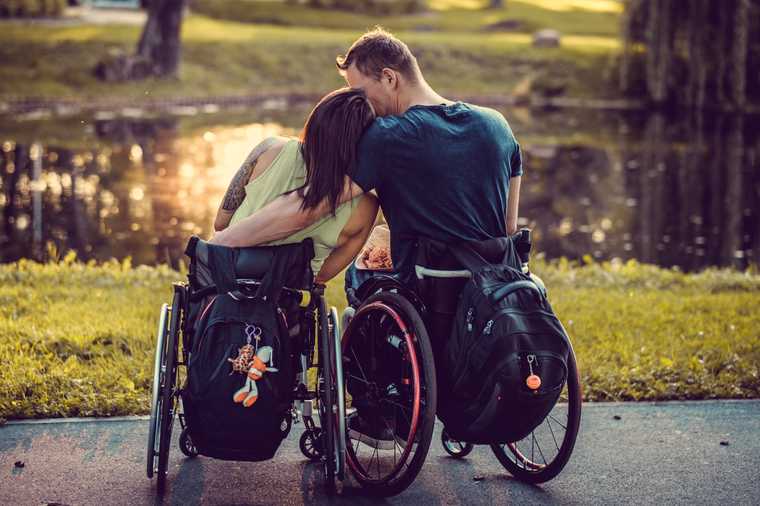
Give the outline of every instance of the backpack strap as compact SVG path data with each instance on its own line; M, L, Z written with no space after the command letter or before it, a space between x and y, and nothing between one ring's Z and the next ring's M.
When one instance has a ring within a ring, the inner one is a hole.
M489 296L490 302L495 303L512 293L518 290L527 288L533 290L539 296L539 300L544 298L545 294L540 289L534 281L530 280L522 280L509 283L493 291Z
M238 249L214 244L207 244L208 254L208 263L211 276L216 287L217 293L223 294L237 289L236 281L235 268L236 261L238 254Z

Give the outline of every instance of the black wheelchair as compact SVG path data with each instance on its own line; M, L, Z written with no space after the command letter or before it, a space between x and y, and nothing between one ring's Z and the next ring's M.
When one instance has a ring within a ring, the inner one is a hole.
M292 391L292 407L282 418L281 433L282 439L289 433L292 423L302 417L306 429L301 438L301 450L310 457L323 462L327 490L333 492L337 480L343 480L345 475L345 408L338 313L334 307L328 308L324 296L324 286L314 284L311 269L307 267L297 272L290 271L286 277L292 286L283 287L277 302L278 310L286 322L289 338L293 341L296 358L300 363ZM235 262L236 276L232 292L220 293L210 274L210 266L203 263L207 258L207 243L194 238L188 247L191 265L187 283L174 283L172 303L161 306L157 335L151 409L147 449L147 477L157 476L157 490L162 493L166 483L171 437L176 415L182 429L178 444L183 454L192 458L202 453L191 438L186 415L182 410L185 381L196 323L214 296L230 296L234 298L254 298L271 263L272 256L280 247L258 248L241 248ZM315 425L313 408L315 403L321 427ZM316 381L308 381L309 371L315 371ZM235 460L262 460L242 455Z
M350 307L344 312L342 347L346 383L352 403L362 402L370 407L369 412L391 412L390 421L383 420L397 436L391 445L374 445L349 433L346 458L353 475L363 485L382 495L390 495L400 492L414 480L424 461L432 437L438 397L447 393L437 390L435 358L449 335L462 286L471 275L450 255L446 245L435 241L419 240L415 282L412 288L386 273L349 269L346 276L346 292ZM558 403L539 426L521 441L489 445L497 460L517 479L531 483L546 482L560 473L570 459L580 426L582 395L575 355L571 345L567 363L568 375ZM454 458L464 458L474 449L474 444L452 439L444 427L440 440L445 451ZM528 261L531 247L530 231L524 228L511 238L522 263L523 272L529 273ZM487 248L479 253L485 257L500 258L502 251L487 252ZM544 284L531 274L538 283Z

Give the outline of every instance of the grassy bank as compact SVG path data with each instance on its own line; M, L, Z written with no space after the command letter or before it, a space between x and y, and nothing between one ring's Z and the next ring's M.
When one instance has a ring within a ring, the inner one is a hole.
M760 297L760 275L712 269L694 276L634 263L621 265L595 264L584 266L536 261L533 269L544 278L550 289L550 299L571 333L580 365L586 400L649 400L760 397L760 313L756 310ZM146 413L152 376L153 343L158 307L171 296L171 281L183 279L181 274L164 267L132 267L127 263L112 262L101 265L83 265L70 258L59 263L39 264L28 262L0 266L0 363L0 416L10 418L110 415ZM344 306L340 280L331 284L328 295L333 305Z
M615 97L615 86L611 84L612 56L618 51L617 23L601 22L617 13L600 16L592 11L565 12L533 7L524 16L523 32L485 31L488 22L496 22L531 3L516 3L504 11L435 11L432 18L439 25L423 29L414 23L415 16L380 18L347 13L301 12L291 18L289 8L281 10L283 18L299 20L299 26L282 26L279 19L259 13L257 19L270 24L243 23L200 15L188 16L183 25L183 54L179 80L154 80L116 84L99 82L91 73L97 62L113 51L133 52L140 33L139 26L103 25L64 26L5 23L0 31L0 58L3 62L0 100L25 97L89 99L129 99L138 102L163 97L196 97L285 93L322 94L344 83L334 68L335 55L343 53L354 39L368 27L387 21L418 55L423 71L432 85L450 96L525 95L538 89L580 98ZM566 33L560 48L534 48L529 28L542 25L541 16L550 16L557 21L586 15L588 22L572 21L577 30ZM238 2L257 6L249 17L272 3ZM210 13L222 2L206 2ZM333 19L341 20L337 26L329 26ZM461 23L443 21L461 19Z
M264 23L282 26L315 27L349 30L371 27L378 24L392 30L430 32L492 32L507 31L519 33L532 33L538 29L553 28L566 35L593 35L605 37L617 37L623 5L619 0L600 1L594 0L513 0L505 2L506 6L499 8L489 8L490 0L426 0L427 9L421 12L378 15L369 13L359 13L342 10L318 9L302 4L286 4L281 0L237 0L233 3L223 0L191 0L191 6L194 12L216 18L251 23ZM394 11L394 2L388 2L389 11Z

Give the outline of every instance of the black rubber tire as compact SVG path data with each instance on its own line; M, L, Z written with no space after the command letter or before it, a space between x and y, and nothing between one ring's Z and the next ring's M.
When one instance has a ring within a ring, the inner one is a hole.
M534 484L541 483L551 480L559 474L568 462L574 447L580 427L582 400L582 394L575 355L571 346L568 358L568 379L567 383L568 401L568 418L566 431L556 456L548 463L540 469L530 470L521 467L512 459L516 458L514 453L506 444L492 444L491 449L501 464L516 478L521 481Z
M181 451L186 457L191 458L196 458L199 454L197 449L194 445L189 435L187 427L181 431L179 439L179 447Z
M470 443L462 443L459 441L451 439L446 430L444 428L441 433L441 442L444 449L451 457L459 459L464 458L471 453L474 448L474 445ZM455 443L462 446L458 450L450 446L451 443Z
M320 422L322 431L323 455L325 470L325 487L329 495L336 491L336 466L334 450L335 424L334 414L332 410L335 401L332 386L334 382L332 369L331 365L335 356L332 349L328 323L328 311L324 297L320 295L318 305L319 374L322 380L322 385L320 390L319 407Z
M168 332L168 323L167 319L169 314L168 304L164 303L161 307L159 318L154 356L154 366L151 407L148 435L146 459L146 472L148 478L153 478L157 462L156 440L159 435L160 418L161 412L162 386L163 376L161 369L165 360L166 339Z
M424 405L421 409L417 441L417 449L405 471L396 474L386 481L380 483L369 481L360 475L350 466L353 476L366 491L375 496L386 497L397 495L409 487L419 473L428 453L433 435L437 402L436 374L432 349L426 328L416 308L406 299L397 293L382 291L367 298L358 309L349 327L345 329L343 337L343 349L350 340L350 333L355 323L360 322L362 307L375 302L380 302L392 308L397 312L416 339L414 348L420 366L426 392ZM347 457L350 461L356 458L350 443L347 447Z
M311 461L320 461L323 453L322 444L321 429L317 427L313 432L307 430L303 432L299 440L299 447L303 455Z
M159 429L160 433L159 442L157 481L157 488L160 494L164 491L167 474L169 454L171 443L171 436L174 420L176 399L175 390L177 371L177 362L179 327L183 297L183 287L175 286L170 320L166 342L165 353L165 367L161 393L161 409Z

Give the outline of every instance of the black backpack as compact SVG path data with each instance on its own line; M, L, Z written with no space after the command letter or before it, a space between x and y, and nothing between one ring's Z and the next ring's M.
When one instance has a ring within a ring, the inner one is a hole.
M293 352L284 319L271 302L245 299L235 300L229 293L214 297L198 322L189 356L187 381L183 393L183 406L191 438L201 454L222 459L255 461L271 459L290 428L290 410L294 383ZM257 381L248 380L245 372L235 371L232 362L246 345L251 345L254 354L264 353L267 369ZM244 405L245 397L253 401L254 392L257 399L249 406ZM241 399L236 402L233 397L242 390Z
M490 264L468 246L454 246L449 249L456 259L473 273L461 293L450 338L443 350L440 377L444 377L445 385L439 389L439 415L452 438L479 444L515 442L525 437L542 422L557 402L567 378L567 362L569 351L569 341L564 329L548 302L543 284L538 278L523 272L512 241L506 241L507 249L500 264Z
M290 430L292 403L300 352L299 341L290 335L288 321L298 315L297 302L282 293L283 286L301 288L311 283L310 259L314 256L311 240L291 245L238 249L209 245L194 237L185 252L191 257L190 282L193 291L202 292L213 285L216 289L188 312L185 332L192 337L184 343L188 350L187 379L181 391L183 408L190 437L200 454L225 460L257 461L271 459ZM262 280L260 286L242 290L236 282L236 278L253 278ZM249 380L247 375L254 356L260 358L255 367L263 373L255 380Z

